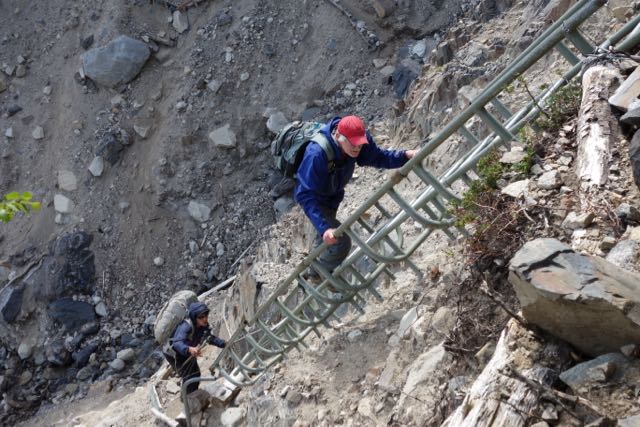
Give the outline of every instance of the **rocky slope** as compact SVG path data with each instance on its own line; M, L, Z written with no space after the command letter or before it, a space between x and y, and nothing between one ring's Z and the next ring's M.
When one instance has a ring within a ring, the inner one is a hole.
M351 26L328 25L346 17L328 2L303 2L299 5L244 1L231 3L205 2L187 10L189 29L180 33L183 16L171 15L162 5L126 4L97 8L79 1L36 12L60 24L46 27L32 39L18 30L32 18L25 10L11 9L12 34L3 41L17 57L3 64L7 89L0 96L5 113L0 125L13 131L3 144L2 191L26 185L51 204L57 194L62 204L3 227L2 252L6 259L3 317L5 419L8 423L35 410L42 398L58 403L90 397L56 410L45 404L29 424L152 425L145 389L140 389L102 410L106 403L150 375L160 362L147 328L158 305L174 290L187 286L204 289L235 271L246 248L254 263L245 268L269 285L307 250L309 232L297 211L269 228L276 215L268 192L275 182L268 155L269 126L278 121L277 111L287 118L325 118L334 114L355 111L374 123L377 137L386 146L415 146L459 106L456 94L493 75L527 44L511 35L533 36L564 2L539 2L511 7L510 2L399 2L390 15L381 19L369 2L343 2L384 44L371 53ZM203 417L215 426L222 414L225 423L303 425L359 424L438 425L453 411L488 360L508 316L476 288L477 279L464 265L474 258L439 235L415 255L425 277L399 270L395 281L383 286L384 304L371 303L364 317L347 313L336 327L311 343L311 350L291 357L252 388L241 391L232 409L210 408ZM528 212L539 221L522 228L512 246L486 258L502 267L520 245L534 236L555 236L602 256L620 236L619 223L606 216L624 202L633 204L636 193L624 155L616 159L619 178L594 202L610 203L613 207L587 230L574 233L561 222L573 206L588 210L570 195L579 188L571 176L576 121L570 118L556 134L546 136L536 160L539 172L529 197L545 207ZM76 73L83 49L102 46L124 32L146 42L154 54L135 81L109 90ZM515 342L527 349L518 366L570 350L550 338L544 343L520 330ZM595 402L606 406L609 418L620 418L638 411L633 385ZM345 215L367 197L357 183L384 181L384 172L361 171L340 214ZM573 425L559 405L539 420L554 425ZM517 309L516 299L500 269L493 285ZM234 300L233 289L209 302L221 314ZM441 168L464 148L445 146L433 169ZM408 97L397 103L405 76L421 75ZM163 386L163 400L176 411L174 380ZM540 184L543 173L555 171L561 185ZM100 156L105 168L98 176L86 169ZM620 25L607 10L601 20L610 28ZM37 121L43 127L44 139L31 138ZM392 104L399 119L380 120ZM520 181L521 176L506 174L501 185ZM572 362L563 358L549 368L559 370ZM465 19L457 25L449 25L456 12ZM458 50L453 58L440 40ZM55 331L56 315L65 330ZM424 56L438 44L435 57ZM223 335L227 320L218 320Z

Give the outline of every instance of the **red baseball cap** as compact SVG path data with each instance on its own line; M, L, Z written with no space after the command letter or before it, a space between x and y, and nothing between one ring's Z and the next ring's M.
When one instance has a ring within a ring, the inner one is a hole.
M351 144L355 146L367 144L368 142L366 135L366 130L363 121L359 117L351 115L352 116L346 116L341 119L338 124L337 129L340 134L346 137Z

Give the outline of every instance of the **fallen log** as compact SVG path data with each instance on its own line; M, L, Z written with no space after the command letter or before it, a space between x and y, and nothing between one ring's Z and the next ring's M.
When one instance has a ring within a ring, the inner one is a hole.
M582 81L582 99L578 116L577 135L578 148L576 173L579 178L591 185L602 185L606 183L609 171L610 147L618 133L617 122L612 113L608 100L615 89L615 86L622 78L618 68L612 65L595 65L585 70Z
M511 320L503 332L497 344L494 355L475 382L459 407L446 420L441 427L486 427L497 426L524 427L529 425L529 421L534 417L539 401L537 393L524 382L502 375L503 371L513 363L513 354L509 349L510 343L514 341L518 329L524 330L515 320Z

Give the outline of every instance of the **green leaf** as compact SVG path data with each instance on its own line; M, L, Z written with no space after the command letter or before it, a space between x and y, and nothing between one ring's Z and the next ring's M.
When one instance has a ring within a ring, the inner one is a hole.
M21 197L20 193L16 192L11 192L4 196L4 199L8 201L20 200L21 198Z

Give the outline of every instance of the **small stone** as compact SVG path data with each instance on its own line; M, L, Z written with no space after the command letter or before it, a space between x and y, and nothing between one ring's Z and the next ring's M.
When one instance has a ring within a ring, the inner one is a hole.
M560 174L557 170L553 170L544 173L539 177L537 183L540 188L548 190L556 189L562 186L562 182Z
M605 236L607 237L604 237L600 244L600 249L604 251L607 251L614 247L616 243L616 239L614 237L610 236Z
M523 196L528 196L529 179L525 179L527 180L523 180L511 183L501 190L501 193L510 196L514 198L519 198Z
M225 252L225 248L223 243L219 242L216 245L216 256L221 257Z
M117 358L123 360L124 362L128 362L132 361L135 357L135 352L132 348L127 348L122 350L117 353Z
M125 362L121 359L117 358L115 359L109 363L109 365L113 370L117 372L122 371L125 367Z
M48 85L44 87L42 91L44 95L48 95L47 96L51 95L52 91L52 90L51 86Z
M158 266L162 266L164 263L164 259L161 257L155 257L153 261L154 265Z
M230 125L227 124L209 133L208 137L216 147L225 148L232 148L236 147L236 136L234 132L230 129Z
M634 344L630 344L623 346L620 348L620 352L626 356L629 357L634 357L638 355L639 354L638 349L639 351L638 345Z
M222 83L217 80L213 79L214 80L211 80L207 83L207 87L210 91L214 93L214 94L218 92L222 84Z
M37 126L32 132L32 136L35 140L39 140L44 138L44 130L41 126Z
M7 76L11 76L14 74L16 67L12 65L6 65L3 71Z
M189 24L188 17L186 13L182 13L176 9L172 16L172 25L175 30L180 34L184 32L189 28Z
M149 133L151 126L146 124L139 123L133 125L134 130L141 138L145 139Z
M95 156L88 168L90 172L94 177L98 177L101 176L104 170L104 162L101 156Z
M245 81L249 79L250 78L250 74L248 72L244 72L240 74L240 79L241 81Z
M352 330L354 331L350 331L347 335L347 340L352 343L358 340L359 337L363 335L362 331L358 330Z
M180 101L176 103L176 110L179 112L183 111L187 108L188 104L187 103L183 101Z
M31 371L26 370L21 374L18 381L18 385L23 386L29 383L32 379L33 375Z
M15 72L16 77L21 78L27 75L27 69L25 65L21 64L17 66Z
M383 67L387 64L387 60L385 59L376 58L374 59L373 60L373 64L376 69L379 69Z
M188 211L190 215L193 219L197 221L202 222L208 221L210 217L211 209L207 206L203 204L191 200L188 206Z
M95 309L96 314L101 317L106 317L108 314L107 308L104 302L102 301L100 301L100 302L96 304Z
M128 202L124 201L119 203L119 207L120 211L124 213L130 206L130 204Z
M21 56L23 55L18 55L17 60L18 64L24 64L26 61L25 57Z
M516 164L521 162L527 157L527 153L520 149L512 149L512 150L504 153L500 159L500 163L511 164Z
M33 344L29 342L25 341L21 342L18 348L18 354L21 360L23 360L27 359L32 356L33 350Z
M58 186L61 190L68 191L73 191L77 190L77 180L73 172L66 170L59 170L58 173Z
M266 126L272 133L276 134L286 126L289 122L289 121L282 112L277 112L270 115L267 121Z
M13 129L14 128L10 127L6 129L4 134L6 138L8 138L10 139L14 137L14 134Z
M595 217L594 213L582 213L570 212L564 220L561 227L574 230L588 227L592 222Z
M74 205L72 201L68 198L60 194L56 194L54 197L54 207L55 211L64 214L70 213L73 209Z

